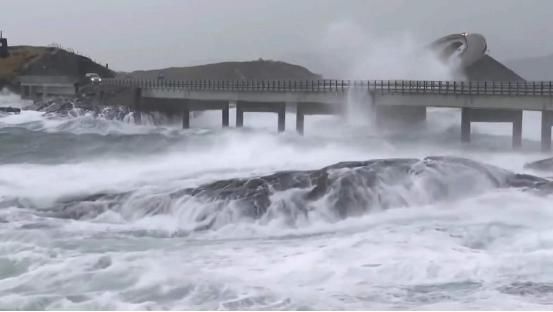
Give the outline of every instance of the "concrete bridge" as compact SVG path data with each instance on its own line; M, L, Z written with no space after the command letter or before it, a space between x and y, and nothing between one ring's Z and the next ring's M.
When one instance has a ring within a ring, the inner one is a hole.
M136 111L147 111L156 110L182 114L184 128L190 127L190 111L221 110L223 127L229 126L229 107L231 103L236 106L236 127L244 126L244 112L270 112L278 114L278 131L285 131L285 110L292 108L296 113L296 128L299 133L304 133L304 120L306 115L327 114L344 114L347 108L347 102L353 99L362 102L380 126L394 126L398 124L412 124L426 121L426 107L438 107L459 108L462 112L462 142L470 142L471 122L508 122L513 124L513 148L520 148L522 141L522 112L526 111L542 111L542 126L541 137L543 150L551 150L551 128L553 124L553 82L442 81L418 81L396 80L360 81L336 80L292 81L174 81L155 80L149 81L108 79L103 82L99 93L109 92L110 89L124 88L133 90L133 106Z

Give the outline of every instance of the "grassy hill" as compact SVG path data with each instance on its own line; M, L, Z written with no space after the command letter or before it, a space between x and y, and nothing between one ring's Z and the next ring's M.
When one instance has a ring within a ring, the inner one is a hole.
M58 75L80 78L87 72L95 72L104 77L115 77L114 72L86 57L66 51L62 49L51 47L17 46L9 47L9 56L6 58L0 58L0 87L3 85L12 85L17 77L23 75L55 76Z

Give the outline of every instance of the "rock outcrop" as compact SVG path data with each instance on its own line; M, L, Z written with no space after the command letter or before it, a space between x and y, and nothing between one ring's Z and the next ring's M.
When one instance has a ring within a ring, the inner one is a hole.
M266 176L243 179L222 180L192 188L146 196L133 192L110 194L104 193L64 199L44 211L48 216L74 219L93 218L109 210L117 212L129 220L141 218L149 215L172 214L188 209L192 219L187 221L196 225L195 230L207 229L240 220L269 220L280 216L292 224L301 219L308 219L312 213L322 214L332 221L358 216L379 210L428 204L439 202L464 199L488 191L500 188L517 188L539 194L550 194L553 190L553 182L539 177L514 173L506 170L467 159L451 157L430 157L423 159L387 159L339 163L316 170L279 172Z

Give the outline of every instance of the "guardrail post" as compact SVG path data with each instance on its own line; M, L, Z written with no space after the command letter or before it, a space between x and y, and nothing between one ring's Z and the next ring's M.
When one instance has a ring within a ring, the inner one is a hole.
M511 92L513 89L511 85L511 83L509 80L509 85L506 87L509 88L508 93L510 96L511 94Z

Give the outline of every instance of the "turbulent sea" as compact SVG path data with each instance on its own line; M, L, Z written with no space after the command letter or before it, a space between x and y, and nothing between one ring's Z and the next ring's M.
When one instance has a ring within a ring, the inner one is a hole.
M553 304L553 209L551 192L532 185L544 185L549 173L524 170L524 163L549 156L539 153L539 113L525 113L523 151L511 151L510 124L474 124L472 143L467 146L460 144L460 112L442 109L429 111L426 128L413 132L376 131L367 125L331 117L307 116L305 137L294 133L295 115L287 114L287 133L276 134L276 114L245 114L245 129L220 129L220 113L210 112L194 117L191 130L181 130L177 125L157 124L154 117L145 125L134 125L131 117L118 122L78 111L68 118L34 111L0 117L0 309L489 309L550 309ZM14 95L0 95L0 106L22 105ZM531 174L530 178L512 172Z

